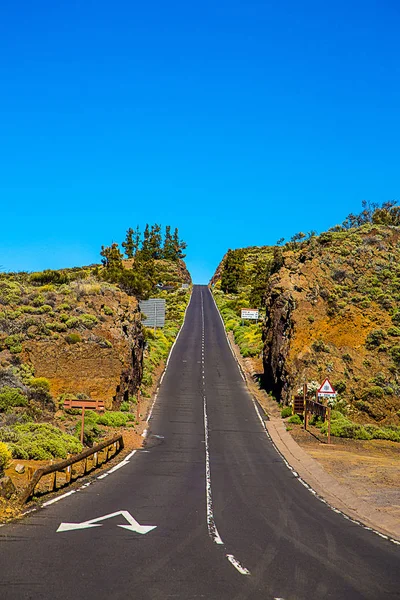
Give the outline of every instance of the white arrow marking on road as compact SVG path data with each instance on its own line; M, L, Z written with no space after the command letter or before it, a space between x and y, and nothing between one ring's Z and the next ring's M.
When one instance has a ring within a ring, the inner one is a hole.
M140 525L128 511L118 511L104 516L79 523L61 523L57 530L59 532L83 529L103 526L99 522L121 515L128 521L129 525L119 525L117 526L141 534L145 534L156 528L158 526L150 526Z

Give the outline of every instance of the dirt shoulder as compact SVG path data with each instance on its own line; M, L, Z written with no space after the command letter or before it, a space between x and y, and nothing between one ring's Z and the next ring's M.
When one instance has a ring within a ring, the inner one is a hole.
M272 440L288 462L300 476L322 497L331 505L353 518L393 538L400 540L400 444L383 440L366 441L338 438L332 438L332 443L328 445L318 429L313 427L307 432L299 425L290 425L290 431L286 430L287 425L281 417L278 406L257 384L257 374L262 372L261 360L255 359L243 359L230 333L229 339L235 355L244 373L250 391L269 417L266 425Z

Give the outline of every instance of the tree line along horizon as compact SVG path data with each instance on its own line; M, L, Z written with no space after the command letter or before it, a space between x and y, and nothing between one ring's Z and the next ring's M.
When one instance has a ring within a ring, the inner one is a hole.
M285 239L281 238L276 242L276 246L271 246L269 256L257 260L250 273L246 276L245 267L246 250L242 248L227 251L222 265L221 276L221 290L227 294L238 294L241 285L250 285L249 298L250 303L256 307L265 308L265 290L270 277L279 271L284 264L283 249L295 251L301 248L303 243L308 243L319 234L313 229L307 233L301 232L295 233L285 244ZM330 234L344 232L361 227L366 224L383 225L395 227L400 227L400 207L397 201L388 201L381 204L364 201L362 203L362 210L359 214L350 213L341 224L333 226L326 233L320 234L322 239Z
M109 246L102 246L101 251L103 269L102 276L105 280L117 284L126 292L143 298L148 296L154 288L157 281L158 272L155 261L162 260L178 263L185 258L184 251L187 247L187 243L180 239L178 227L171 231L171 226L167 225L163 234L161 225L157 224L151 225L147 224L142 234L138 225L135 229L129 228L126 232L125 240L120 244L125 252L121 252L119 244L114 242ZM126 268L124 264L124 253L126 258L134 260L130 268Z

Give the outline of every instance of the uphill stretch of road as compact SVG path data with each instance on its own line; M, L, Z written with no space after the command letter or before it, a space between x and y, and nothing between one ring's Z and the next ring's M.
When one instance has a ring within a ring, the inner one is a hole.
M228 344L220 317L207 286L195 286L183 328L171 356L151 418L148 444L106 477L63 499L28 515L20 522L0 527L0 599L5 600L41 599L52 600L82 599L89 600L154 600L177 599L237 600L242 599L283 600L360 599L380 600L399 598L399 547L337 514L312 495L287 467L268 439L262 420L247 390Z

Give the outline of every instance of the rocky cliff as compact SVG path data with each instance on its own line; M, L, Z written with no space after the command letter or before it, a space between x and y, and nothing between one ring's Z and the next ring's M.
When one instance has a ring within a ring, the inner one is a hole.
M136 392L142 379L143 367L144 336L140 311L137 299L121 290L118 286L102 280L98 266L30 274L26 273L0 274L0 365L3 369L16 368L36 377L44 377L50 382L50 394L56 401L61 400L65 394L83 394L91 398L104 400L107 408L116 408ZM162 260L156 262L156 272L162 282L177 285L191 282L190 276L183 261L174 262Z
M321 382L328 376L339 393L338 400L355 419L397 425L400 420L400 227L368 223L355 228L339 228L302 241L293 241L280 248L263 247L239 250L243 263L237 294L226 294L224 302L219 289L223 265L220 265L213 280L221 306L225 306L227 319L240 314L240 306L246 306L246 300L259 297L261 306L265 307L265 317L262 335L263 343L262 355L265 388L285 404L304 382ZM226 320L229 329L234 327L235 336L241 341L240 326Z
M355 415L359 413L375 420L398 424L400 413L400 231L398 227L365 225L355 230L327 233L304 242L294 249L286 249L283 253L283 264L279 271L269 279L265 294L266 312L263 359L266 383L286 403L292 393L306 381L320 381L326 376L330 377L341 397Z

